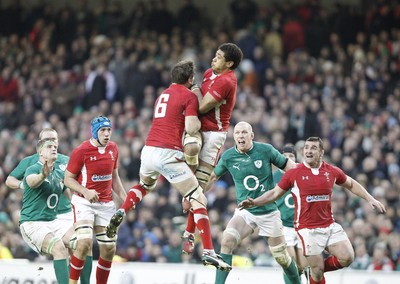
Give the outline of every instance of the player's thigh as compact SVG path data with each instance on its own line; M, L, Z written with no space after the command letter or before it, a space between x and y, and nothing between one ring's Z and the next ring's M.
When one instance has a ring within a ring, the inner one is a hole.
M247 237L253 233L256 227L251 221L243 217L243 215L239 210L235 210L235 212L233 216L228 223L224 231L224 235L225 235L230 232L237 232L239 237L240 237L240 241Z
M354 251L350 241L347 235L341 225L337 223L334 223L331 230L331 235L328 241L328 242L326 250L333 255L340 259L352 259L354 256Z
M63 239L66 235L70 237L71 236L73 231L74 219L72 211L70 211L70 212L57 215L55 231L54 230L55 235Z
M157 172L164 176L173 187L177 190L184 196L197 189L198 187L198 182L195 176L188 165L184 161L184 157L182 152L180 151L168 149L162 149L160 148L155 151L157 159L157 164L155 161L155 168Z
M112 201L108 201L110 202L101 202L93 203L92 206L95 215L94 226L97 227L103 227L105 232L105 228L109 223L111 218L116 211L115 203Z
M283 224L281 219L279 210L276 210L264 215L259 215L255 216L256 223L258 228L259 228L259 234L260 236L264 236L270 238L279 238L284 240L283 228Z
M288 227L284 226L283 229L284 237L288 248L289 247L293 247L293 248L297 246L298 242L298 237L296 232L294 228L290 227Z
M145 146L144 146L141 153L141 163L139 173L141 181L142 181L146 184L151 184L155 182L161 174L157 171L157 169L161 160L162 159L161 154L160 148Z
M95 213L90 202L84 198L77 195L73 195L71 201L73 205L73 212L75 220L75 226L76 228L76 223L89 223L93 224L94 222L95 217Z
M30 247L36 252L40 254L43 252L42 248L44 240L48 234L53 234L51 230L44 221L29 221L21 224L20 227L21 234L23 239L28 245Z
M203 139L203 146L201 150L199 155L199 159L204 162L215 167L216 163L218 162L218 158L220 154L222 146L224 145L226 139L227 133L225 132L204 132L202 133Z
M305 228L298 230L298 235L301 241L303 251L305 256L313 256L320 255L325 249L327 245L330 234L330 230L331 226L324 228L317 228L311 229Z

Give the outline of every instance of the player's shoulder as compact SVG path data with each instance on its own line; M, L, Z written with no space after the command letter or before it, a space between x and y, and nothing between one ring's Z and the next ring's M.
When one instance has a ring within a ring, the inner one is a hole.
M276 151L280 152L274 147L274 146L268 143L254 141L253 144L254 149L259 152L271 154L269 153Z
M28 166L25 172L27 173L30 172L34 171L38 169L41 169L43 165L41 162L37 161L36 162Z
M58 152L56 163L61 165L63 164L67 164L70 158L68 158L70 157L63 154L59 153Z
M307 171L309 171L309 168L304 165L304 163L297 163L295 167L290 169L285 172L286 173L290 174L291 175L295 175L302 172Z
M221 159L229 159L229 157L231 157L238 154L238 153L235 147L232 147L228 149L221 155Z
M211 77L212 73L213 75L212 68L208 68L204 73L203 76L204 78Z
M116 149L118 150L118 144L117 143L113 141L109 141L107 145L107 148Z
M259 149L264 149L269 150L273 148L273 146L271 144L263 142L253 141L253 147L255 147Z
M68 160L69 158L70 157L61 153L58 153L57 158L57 160Z
M80 145L79 145L72 150L71 156L77 154L77 153L81 153L86 151L91 148L94 147L91 143L89 138L89 140L88 140L83 141Z
M37 162L39 158L38 154L36 153L34 154L33 154L22 159L21 162L22 163L30 163L32 164Z
M321 166L321 168L322 168L327 171L339 173L344 173L342 169L341 169L337 166L330 164L324 161Z

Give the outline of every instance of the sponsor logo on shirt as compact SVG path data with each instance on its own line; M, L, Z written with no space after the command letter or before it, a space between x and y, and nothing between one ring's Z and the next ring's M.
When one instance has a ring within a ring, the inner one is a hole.
M173 179L183 175L187 172L186 171L182 171L184 172L174 174L170 174L170 179Z
M92 181L94 182L98 182L110 180L112 179L112 174L108 175L93 175L92 177Z
M329 199L329 195L309 195L306 197L306 201L310 203L311 202L328 201Z
M237 164L232 165L233 168L239 170L240 172L240 167L239 163L235 163Z

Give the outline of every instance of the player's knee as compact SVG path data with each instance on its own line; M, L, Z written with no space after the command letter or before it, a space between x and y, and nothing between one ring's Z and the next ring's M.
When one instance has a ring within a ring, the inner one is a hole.
M55 254L56 252L57 254L57 249L61 249L60 248L61 239L59 237L53 236L49 241L47 245L47 248L45 252L50 255L53 255L53 250Z
M347 267L351 265L351 264L354 260L354 253L348 252L346 255L340 258L338 258L339 262L343 267Z
M199 163L199 156L197 155L189 155L185 153L184 152L185 162L190 166L195 166L197 167Z
M232 228L228 228L224 230L223 235L221 242L221 245L223 248L231 253L239 244L241 240L241 238L240 234L236 229Z
M183 145L184 155L186 163L190 166L198 166L199 162L199 155L202 145L202 141L200 133L195 134L197 135L192 135L186 134L184 140Z
M77 239L76 246L76 250L78 250L82 252L82 253L86 253L89 252L92 246L93 234L93 229L92 225L86 224L80 224L75 227L76 241Z
M190 202L194 209L195 209L208 206L207 205L207 199L204 194L202 188L199 184L195 189L191 191L183 197L185 197Z
M198 132L192 135L186 133L184 138L183 140L184 152L188 151L188 154L193 155L200 152L202 145L202 137L200 132Z
M196 170L196 174L195 172L196 177L199 182L199 183L203 184L207 184L211 176L212 170L214 169L201 165L199 165Z
M107 247L111 249L114 248L115 250L116 239L117 241L117 236L115 236L112 238L107 237L106 232L105 234L105 230L104 232L98 233L96 235L96 239L99 245L101 245Z
M61 239L58 238L58 239L52 248L52 250L50 254L53 255L54 258L59 259L64 259L68 258L68 250L65 246L61 240Z
M143 188L148 192L150 192L154 190L157 184L157 180L153 181L149 182L151 181L146 181L146 182L141 179L140 180L140 186L141 184Z
M96 238L99 245L100 251L100 253L104 259L108 260L112 260L113 256L115 255L116 249L116 241L117 237L115 236L112 238L108 238L105 233L106 232L96 233Z
M289 267L292 261L292 259L289 254L286 248L286 244L285 242L275 246L269 246L271 253L275 259L281 266L285 268Z

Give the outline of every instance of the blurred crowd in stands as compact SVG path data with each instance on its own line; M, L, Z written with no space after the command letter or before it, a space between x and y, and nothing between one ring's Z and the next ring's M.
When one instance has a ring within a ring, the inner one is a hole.
M197 67L197 80L201 80L203 71L208 68L218 45L224 42L236 42L244 51L244 59L238 69L239 87L231 124L244 120L252 124L256 140L270 143L278 148L289 142L294 143L301 157L302 141L309 136L321 136L325 144L325 159L339 166L365 186L371 194L386 205L387 215L378 215L357 198L337 187L333 192L333 207L335 219L344 227L354 246L356 253L353 269L384 270L400 270L400 4L396 1L359 1L360 5L335 4L328 10L316 0L290 1L271 1L271 5L261 6L251 0L232 0L227 6L231 14L231 21L211 18L190 1L182 1L182 7L175 12L171 11L166 0L136 2L132 11L124 11L119 1L99 1L94 8L81 1L77 7L55 8L50 0L27 9L14 0L0 11L0 256L34 259L38 257L23 243L18 226L22 191L8 189L3 181L21 159L34 152L39 132L46 126L58 130L61 153L68 155L71 149L90 136L90 119L99 114L106 114L114 124L112 139L118 143L120 151L120 174L127 190L138 180L139 156L151 122L154 100L162 89L170 84L169 69L178 60L189 58L195 60ZM149 262L199 262L199 252L190 257L181 254L181 236L185 222L180 204L181 197L163 180L159 180L157 193L147 196L135 210L129 213L119 232L117 253L122 260ZM222 232L236 207L231 178L225 175L207 195L209 200L209 213L215 245L218 250ZM234 265L276 266L264 241L255 235L244 241L234 257ZM233 146L230 135L224 149Z

